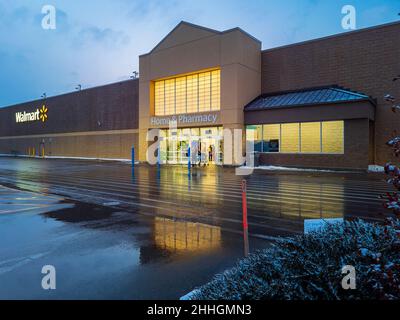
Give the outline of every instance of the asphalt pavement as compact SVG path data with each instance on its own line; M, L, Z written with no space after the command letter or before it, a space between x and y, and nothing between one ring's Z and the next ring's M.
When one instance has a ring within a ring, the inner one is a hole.
M180 166L152 167L143 164L133 169L126 163L72 160L0 158L0 299L175 299L211 279L214 274L232 266L243 254L241 176L237 176L233 168L210 167L189 169ZM251 251L267 247L276 239L303 233L304 219L327 218L360 218L372 221L382 221L385 214L379 195L392 190L386 183L383 175L354 172L320 172L259 171L246 178L250 243ZM41 285L43 265L53 265L57 271L57 290L43 290Z

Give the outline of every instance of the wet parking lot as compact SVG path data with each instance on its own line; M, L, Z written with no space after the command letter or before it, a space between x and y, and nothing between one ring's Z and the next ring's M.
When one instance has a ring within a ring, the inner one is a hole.
M189 175L186 167L164 167L159 170L155 167L137 166L133 172L129 164L113 162L92 162L88 161L0 158L0 299L176 299L207 281L215 274L233 265L243 254L241 210L241 177L236 176L234 169L214 167L192 169ZM357 217L379 222L384 212L378 195L391 190L379 174L354 173L263 171L247 177L250 245L252 251L268 246L277 237L303 233L303 219L338 217L352 218ZM44 265L53 265L57 272L57 289L49 291L41 289L41 270Z

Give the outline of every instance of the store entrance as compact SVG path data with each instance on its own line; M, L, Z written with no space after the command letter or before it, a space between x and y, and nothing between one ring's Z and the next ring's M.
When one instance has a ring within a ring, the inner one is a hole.
M223 158L223 135L222 127L207 127L205 128L195 128L173 129L160 130L160 162L164 164L188 164L189 158L188 150L190 146L190 161L192 165L207 165L222 164Z

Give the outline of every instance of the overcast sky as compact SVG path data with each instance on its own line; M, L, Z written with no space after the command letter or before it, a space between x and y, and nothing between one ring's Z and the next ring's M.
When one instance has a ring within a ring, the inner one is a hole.
M341 10L344 5L351 4L357 9L357 29L400 20L400 0L218 0L49 0L45 1L29 0L0 0L0 106L5 106L39 98L44 91L50 96L72 91L79 83L84 88L128 79L131 72L138 69L138 55L149 52L176 24L183 20L219 30L225 30L238 26L262 41L264 49L343 32L341 25ZM57 30L43 30L41 23L43 16L41 12L43 5L53 5L56 9Z

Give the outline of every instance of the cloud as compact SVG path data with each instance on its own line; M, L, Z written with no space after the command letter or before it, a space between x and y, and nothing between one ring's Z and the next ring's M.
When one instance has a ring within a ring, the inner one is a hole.
M385 20L385 17L389 16L391 12L390 8L388 6L382 5L378 5L380 6L376 6L368 8L361 12L361 18L360 20L364 25L366 21L369 23L373 22L374 23L379 23L379 21Z
M125 33L120 31L116 31L110 28L101 28L94 26L89 27L85 27L79 30L74 39L73 44L76 47L90 46L94 44L92 43L99 44L107 48L117 48L123 45L127 45L131 39Z
M20 26L22 24L26 24L27 22L32 20L32 16L30 15L30 11L28 7L24 6L20 6L13 9L11 9L7 7L0 4L0 27L1 25L5 27L12 28Z
M133 70L138 70L138 56L149 51L178 23L183 20L219 30L224 30L239 26L262 41L264 48L287 44L343 31L340 27L340 6L345 0L332 1L320 0L246 0L116 0L88 0L82 1L52 0L57 10L57 30L43 30L41 26L43 1L9 0L0 0L0 106L36 98L45 90L48 96L72 90L80 82L85 88L128 78ZM398 0L351 0L357 7L360 25L367 26L387 22L391 19L398 19Z

